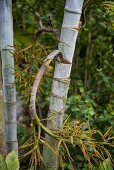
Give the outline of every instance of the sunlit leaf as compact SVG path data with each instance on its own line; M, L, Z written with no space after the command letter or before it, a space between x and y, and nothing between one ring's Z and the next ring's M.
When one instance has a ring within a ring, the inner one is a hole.
M19 170L19 161L17 156L15 152L13 151L9 153L6 158L6 162L8 169L9 170Z

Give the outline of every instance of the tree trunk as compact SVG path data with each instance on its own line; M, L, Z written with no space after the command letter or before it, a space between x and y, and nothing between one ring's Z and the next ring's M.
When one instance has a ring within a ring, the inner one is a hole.
M85 62L85 70L84 81L84 85L86 91L89 86L90 81L89 83L90 75L90 70L89 65L91 57L92 49L91 35L91 33L89 33L89 35L88 40L89 38L88 43L86 55Z
M84 87L86 92L87 88L89 88L90 85L91 75L90 65L92 61L91 62L92 58L92 56L93 46L91 38L92 40L92 34L93 33L89 32L88 39L88 44L86 53L85 64L85 68L84 83ZM89 21L91 21L92 14L92 10L90 10L89 15Z
M76 73L75 75L73 75L74 81L73 80L71 85L73 87L73 92L74 94L77 95L78 92L77 86L74 86L74 83L76 82L76 74L78 74L79 61L80 61L80 48L79 47L75 50L75 53L74 53L74 61L72 66L72 71L73 73ZM74 77L75 76L75 77Z
M10 0L0 0L1 10L1 50L2 64L2 68L3 86L4 104L5 117L6 133L6 138L7 152L10 152L11 150L15 150L16 153L18 153L17 132L17 128L16 113L16 93L14 79L14 59L12 53L9 51L13 50L13 27L12 8L12 1Z
M70 64L64 64L57 61L56 60L54 76L53 80L52 91L50 99L50 105L49 109L48 116L52 116L51 120L47 122L47 127L52 130L56 131L60 131L59 130L62 125L65 106L65 102L67 98L67 93L69 88L70 80L70 76L72 64L73 54L74 54L76 39L77 39L78 31L74 28L77 28L79 25L80 18L82 10L83 2L85 0L67 0L64 12L64 17L61 32L60 41L58 47L58 49L62 52L63 56L68 62ZM43 155L45 162L47 166L40 169L44 170L47 169L56 170L58 165L58 157L51 151L45 146L44 145L43 151ZM58 151L57 145L58 143L57 141L46 134L45 138L50 144L53 147Z

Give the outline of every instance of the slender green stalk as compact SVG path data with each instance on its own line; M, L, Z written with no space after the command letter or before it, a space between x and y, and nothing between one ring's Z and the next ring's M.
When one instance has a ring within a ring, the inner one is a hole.
M76 29L79 25L80 18L82 10L83 2L85 0L67 0L64 12L64 17L61 31L60 42L58 46L59 51L61 51L63 55L63 57L68 61L67 65L60 62L56 62L52 88L52 91L50 101L50 105L49 109L48 116L53 115L52 118L52 122L51 120L47 122L47 126L50 130L54 130L59 131L59 130L62 125L65 106L65 102L67 98L67 93L69 88L70 80L70 76L72 64L72 61L75 48L75 45L78 33L78 29ZM58 165L58 157L50 150L45 146L44 146L43 150L43 154L44 160L47 166L40 169L47 169L56 170ZM58 141L54 139L47 134L45 136L46 139L55 150L58 151L57 144L58 146Z
M12 50L13 46L13 27L12 8L12 1L10 0L0 0L1 10L2 15L1 16L1 49L2 67L3 86L4 102L5 119L6 131L6 138L7 152L10 152L11 150L15 150L16 153L18 153L17 132L17 128L16 113L16 93L14 79L14 61L12 53L10 51Z

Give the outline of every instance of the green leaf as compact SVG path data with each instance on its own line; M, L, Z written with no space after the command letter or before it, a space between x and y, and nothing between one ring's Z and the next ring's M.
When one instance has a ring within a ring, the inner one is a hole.
M114 115L114 111L113 112L112 110L111 115Z
M8 170L7 165L3 157L2 156L1 154L0 157L0 170Z
M104 170L113 170L113 167L112 166L109 158L107 158L107 159L103 161Z
M108 158L104 160L100 165L98 169L99 170L113 170L113 167L112 166L109 158Z
M82 94L84 93L84 89L85 88L81 87L79 89Z
M9 170L18 170L19 168L19 163L16 153L13 151L9 153L6 158L6 162L8 169Z
M103 164L100 164L99 168L97 169L100 170L105 170Z

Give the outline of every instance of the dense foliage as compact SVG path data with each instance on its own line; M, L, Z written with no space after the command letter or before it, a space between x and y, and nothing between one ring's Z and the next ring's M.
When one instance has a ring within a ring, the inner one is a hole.
M88 120L92 129L98 129L104 133L111 127L110 132L111 130L113 134L114 126L114 87L113 89L114 81L114 37L114 10L107 8L107 9L102 6L102 0L100 0L91 2L86 10L86 25L83 29L79 30L78 43L77 41L74 57L71 77L71 81L68 98L66 105L66 113L65 117L70 116L72 120L76 120L80 122L85 122L85 126L88 126ZM37 71L43 60L46 56L52 49L56 48L58 42L56 38L50 34L46 34L37 41L41 44L34 50L30 45L31 45L33 35L37 30L37 24L35 23L34 16L35 11L38 11L43 17L44 24L48 24L48 17L50 13L52 16L52 21L54 22L54 26L60 30L62 20L63 16L64 5L65 1L56 0L58 1L51 0L49 1L32 0L32 1L27 0L23 1L18 0L14 0L13 3L14 28L15 42L16 46L18 45L17 51L29 45L30 47L29 49L19 52L19 58L15 56L16 69L17 81L16 79L18 91L22 94L24 98L26 103L28 103L29 99L31 85ZM50 66L48 74L42 83L38 100L38 108L42 114L46 114L48 107L49 96L51 87L52 71L54 70ZM80 154L77 147L76 152L74 148L70 148L71 154L74 160L74 163L77 168L85 170L87 166L81 153ZM66 170L70 168L66 158L64 166ZM25 131L21 129L19 132L19 138L23 132ZM110 151L112 152L114 156L114 150ZM19 140L22 144L21 138ZM111 142L114 142L113 138Z

